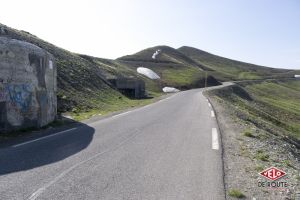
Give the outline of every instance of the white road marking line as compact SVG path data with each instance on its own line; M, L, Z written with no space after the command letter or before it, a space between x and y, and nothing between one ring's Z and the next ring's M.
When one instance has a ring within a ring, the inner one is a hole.
M212 128L212 149L216 150L220 149L219 148L218 133L216 128Z
M178 95L179 94L181 93L179 92L177 93L172 95L168 97L149 104L141 107L135 108L134 109L127 112L122 113L115 115L102 119L89 123L86 124L91 125L93 125L103 122L103 121L112 119L117 118L123 115L139 111L143 111L141 110L154 106L159 103L163 102L167 100L169 100L174 97Z
M127 114L132 112L133 111L129 111L122 113L112 116L111 118L116 118Z
M125 144L133 139L137 136L141 134L142 133L137 131L136 134L133 135L129 137L121 142L116 146L110 149L105 150L102 152L100 152L87 159L80 162L74 165L68 169L64 171L56 177L51 181L45 185L34 192L28 199L29 200L34 200L38 198L44 191L56 183L62 178L78 167L102 155L110 152L116 150L121 147Z
M211 110L211 117L215 117L215 114L213 110Z
M22 143L15 145L13 145L14 148L28 144L34 142L48 138L61 134L67 132L77 129L78 128L73 128L71 129L70 129L63 131L53 134L43 137L33 140Z
M212 104L208 103L208 106L211 107L211 105Z

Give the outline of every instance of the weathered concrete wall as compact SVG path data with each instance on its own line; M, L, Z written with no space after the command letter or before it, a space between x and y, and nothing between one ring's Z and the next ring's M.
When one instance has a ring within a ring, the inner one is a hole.
M56 74L57 74L53 56L44 50L32 44L25 42L0 36L0 132L29 127L39 127L44 126L55 119L57 107L56 92Z

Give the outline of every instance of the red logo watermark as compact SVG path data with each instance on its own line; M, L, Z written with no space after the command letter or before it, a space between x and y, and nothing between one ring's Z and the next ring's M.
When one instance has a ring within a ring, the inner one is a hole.
M274 181L286 175L286 173L285 172L274 167L269 167L271 168L266 169L263 171L259 173L262 176L272 181Z

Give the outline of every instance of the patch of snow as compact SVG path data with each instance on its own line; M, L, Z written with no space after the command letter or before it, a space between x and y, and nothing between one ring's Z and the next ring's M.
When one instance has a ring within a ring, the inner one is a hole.
M163 90L163 92L168 93L175 93L181 91L177 89L172 87L165 87L161 90Z
M73 117L69 115L61 115L64 117L68 119L73 119Z
M138 73L143 75L151 79L160 79L160 78L155 72L150 69L142 67L138 67L137 70Z
M152 55L152 59L156 59L156 55L157 57L161 51L159 48L157 51L156 49L156 52Z

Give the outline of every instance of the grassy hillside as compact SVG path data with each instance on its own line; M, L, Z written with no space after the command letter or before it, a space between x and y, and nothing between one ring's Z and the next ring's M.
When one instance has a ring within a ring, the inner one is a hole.
M139 105L143 105L152 101L151 99L137 100L130 99L123 95L109 84L108 79L119 77L123 77L141 79L145 81L146 85L147 94L152 97L156 97L161 95L161 87L166 86L177 86L181 89L204 86L204 74L198 64L179 52L169 47L161 47L165 50L168 49L168 54L163 53L156 62L151 61L152 51L150 58L151 67L155 67L155 71L162 75L162 81L154 81L137 73L136 68L139 63L126 61L126 59L111 60L76 54L58 47L35 36L27 32L14 29L1 24L0 27L4 28L8 33L9 37L34 44L48 51L54 56L58 74L57 78L58 88L58 112L63 113L68 113L77 119L83 119L95 114L102 114ZM208 82L214 85L217 81L210 77ZM146 57L141 54L141 58Z
M209 92L216 96L221 100L227 102L228 106L234 110L235 110L239 118L249 123L255 124L256 126L274 134L283 136L294 141L300 145L300 100L300 80L279 80L277 81L264 81L251 83L249 82L242 83L223 89Z
M208 77L207 86L218 85L218 80L234 80L255 79L265 77L288 76L296 72L289 70L275 69L253 65L231 60L210 54L194 48L186 47L179 48L178 50L167 46L158 46L146 49L135 54L122 57L116 60L112 60L76 54L60 48L41 39L27 32L13 29L4 25L0 24L1 27L7 30L9 37L20 40L32 43L50 52L54 57L56 62L58 74L58 111L62 113L67 112L81 118L83 113L87 118L92 114L101 113L105 113L147 103L150 100L132 100L123 95L109 84L108 79L119 77L127 77L144 80L146 84L146 89L148 94L153 97L161 95L161 88L165 86L172 86L181 89L187 89L200 87L204 87L205 83L205 77ZM162 79L158 81L154 81L141 75L136 72L136 68L141 66L149 68L156 72ZM154 60L152 56L159 48L160 52Z
M132 55L122 56L124 57L119 58L119 60L130 61L141 61L145 62L164 63L181 64L186 65L195 66L201 69L202 66L200 65L190 58L182 53L171 47L165 46L158 46L154 47L148 48L137 53ZM151 56L158 50L160 50L160 52L156 57L154 60Z
M79 116L80 118L82 113L105 113L130 107L136 105L146 103L142 101L137 101L129 99L113 88L108 85L106 79L116 76L131 77L145 79L129 68L123 66L116 61L80 55L70 52L47 42L27 32L13 29L4 25L0 24L0 27L4 27L8 31L9 37L20 40L32 43L48 51L54 56L57 67L58 77L58 95L58 112L69 112ZM155 96L159 95L154 91L159 91L158 85L150 80L146 80L146 83L151 86L150 95L152 92Z
M205 72L202 70L206 68L201 65L197 63L192 59L173 48L166 46L157 46L155 47L149 48L132 55L129 55L116 59L121 63L125 65L134 70L138 67L144 67L152 69L155 72L162 78L161 82L162 86L172 86L181 89L185 89L199 87L204 87L205 81ZM219 84L213 76L209 76L208 81L208 85L217 85ZM152 55L158 50L161 52L153 60Z
M191 47L183 46L177 50L189 57L199 64L203 66L210 71L209 73L217 78L217 79L225 81L232 80L238 80L270 78L287 77L291 77L295 74L294 70L281 69L277 69L268 67L260 66L243 62L233 60L211 54L207 52Z

